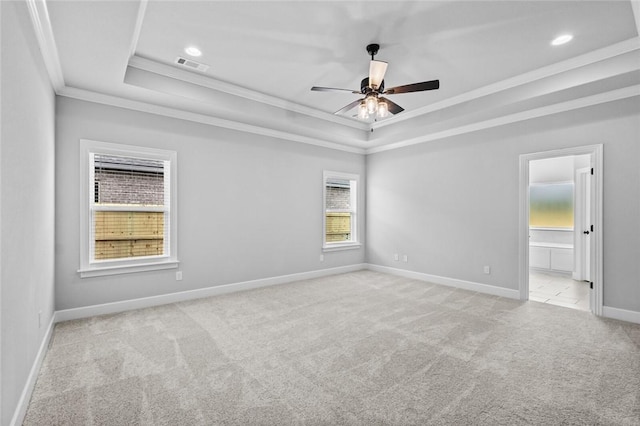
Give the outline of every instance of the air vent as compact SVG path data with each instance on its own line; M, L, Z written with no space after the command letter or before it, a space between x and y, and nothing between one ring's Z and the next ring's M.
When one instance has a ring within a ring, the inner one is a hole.
M199 63L192 60L181 57L177 57L175 61L175 63L186 68L199 71L204 72L208 70L209 66L204 64Z

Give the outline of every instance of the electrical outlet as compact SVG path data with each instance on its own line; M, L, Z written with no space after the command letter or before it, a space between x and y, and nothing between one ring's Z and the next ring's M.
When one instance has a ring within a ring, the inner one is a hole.
M403 260L404 262L408 262L408 255L404 254L406 255L403 255Z
M320 262L323 262L324 260L324 255L322 254L320 254L320 259L319 257Z
M489 274L491 273L491 269L490 266L484 266L484 272L485 274Z
M176 280L179 281L183 279L182 271L176 271Z
M399 261L399 254L395 253L394 255L394 259L395 261Z

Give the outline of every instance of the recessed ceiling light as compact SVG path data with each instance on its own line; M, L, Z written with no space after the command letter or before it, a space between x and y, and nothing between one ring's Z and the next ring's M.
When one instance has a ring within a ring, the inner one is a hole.
M567 43L572 40L573 36L574 35L568 34L564 34L555 38L551 43L554 46L558 46Z
M194 46L190 46L190 47L185 48L185 52L189 55L194 57L198 57L202 55L202 53L198 48Z

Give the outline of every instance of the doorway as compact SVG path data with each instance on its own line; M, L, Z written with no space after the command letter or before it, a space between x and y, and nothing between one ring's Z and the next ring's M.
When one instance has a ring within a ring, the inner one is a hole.
M602 145L596 145L520 155L520 280L519 287L521 300L530 300L591 311L599 316L602 312Z

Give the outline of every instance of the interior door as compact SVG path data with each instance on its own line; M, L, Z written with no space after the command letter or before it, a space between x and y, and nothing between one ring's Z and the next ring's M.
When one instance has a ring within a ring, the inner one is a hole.
M574 246L575 252L575 269L573 279L580 281L590 281L591 279L591 210L591 179L590 168L583 168L576 171L575 204L575 242Z
M591 226L592 222L591 217L591 178L590 169L581 174L584 180L583 187L584 195L583 199L584 203L582 209L584 213L582 226L583 246L583 257L582 261L583 271L583 280L587 281L591 281L591 233L592 231Z
M578 253L576 268L576 279L591 282L592 280L592 248L593 224L592 219L594 212L592 202L593 181L590 168L576 170L576 197L575 201L576 213L576 219L580 219L575 223L576 239L576 249ZM590 312L595 312L596 301L595 298L595 291L592 286L589 293Z

